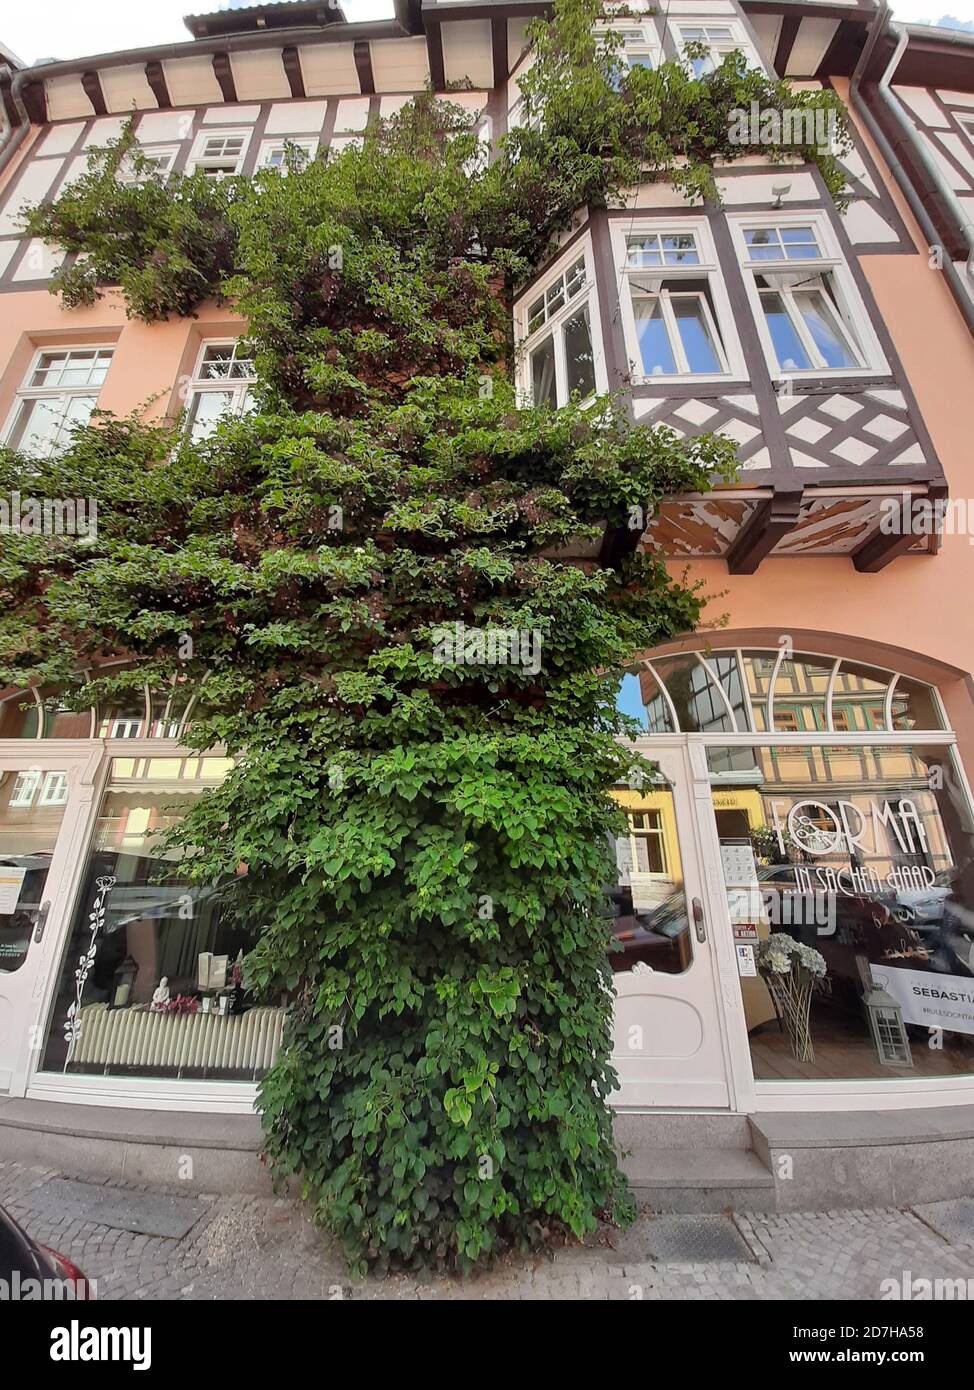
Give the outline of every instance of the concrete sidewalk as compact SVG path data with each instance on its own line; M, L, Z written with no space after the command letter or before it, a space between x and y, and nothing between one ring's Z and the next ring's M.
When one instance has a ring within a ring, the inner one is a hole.
M874 1300L883 1297L885 1280L921 1279L966 1280L974 1296L974 1199L900 1209L879 1209L803 1214L657 1217L645 1212L628 1232L606 1230L585 1244L532 1260L508 1259L476 1279L387 1277L350 1280L340 1257L294 1201L253 1196L182 1196L175 1192L72 1180L49 1168L0 1162L0 1201L34 1237L72 1258L97 1285L99 1299L271 1299L569 1299Z

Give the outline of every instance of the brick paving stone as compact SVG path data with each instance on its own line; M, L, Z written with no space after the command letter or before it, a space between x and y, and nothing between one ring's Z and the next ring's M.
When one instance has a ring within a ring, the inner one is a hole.
M41 1188L65 1176L48 1167L0 1162L0 1202L38 1239L63 1251L96 1282L101 1300L422 1300L484 1299L618 1301L818 1299L876 1300L886 1279L974 1280L974 1252L966 1208L881 1209L782 1214L736 1213L732 1221L745 1248L732 1259L690 1263L650 1258L652 1216L645 1216L628 1232L604 1231L587 1243L530 1260L507 1258L475 1280L439 1276L423 1280L397 1275L352 1281L337 1250L312 1226L299 1203L278 1197L193 1195L202 1212L190 1231L175 1239L108 1228L66 1201L63 1211ZM105 1183L123 1203L134 1194L154 1192L147 1188Z

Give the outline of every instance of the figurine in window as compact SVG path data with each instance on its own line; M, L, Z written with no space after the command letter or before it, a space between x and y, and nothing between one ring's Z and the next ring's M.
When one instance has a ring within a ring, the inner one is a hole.
M168 986L168 977L162 977L152 997L151 1006L152 1010L157 1011L164 1011L167 1007L170 1001L170 992Z

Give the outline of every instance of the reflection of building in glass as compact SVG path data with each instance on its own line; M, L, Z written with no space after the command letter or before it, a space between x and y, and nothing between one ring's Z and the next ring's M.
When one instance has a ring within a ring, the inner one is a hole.
M638 718L647 733L798 732L906 732L912 729L940 729L944 725L932 689L895 672L838 659L796 653L786 656L784 651L734 651L687 652L655 658L624 678L618 703L625 712Z

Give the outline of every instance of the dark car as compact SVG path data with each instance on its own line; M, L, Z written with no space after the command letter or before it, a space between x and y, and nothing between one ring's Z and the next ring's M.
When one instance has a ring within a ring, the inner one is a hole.
M92 1300L95 1296L91 1285L82 1271L63 1255L35 1241L0 1206L0 1279L9 1301L64 1300Z
M610 952L610 964L615 972L631 970L635 963L640 962L664 973L681 973L690 962L691 952L685 900L682 890L675 890L649 913L637 913L634 908L631 888L625 884L608 889L613 933L620 948Z

